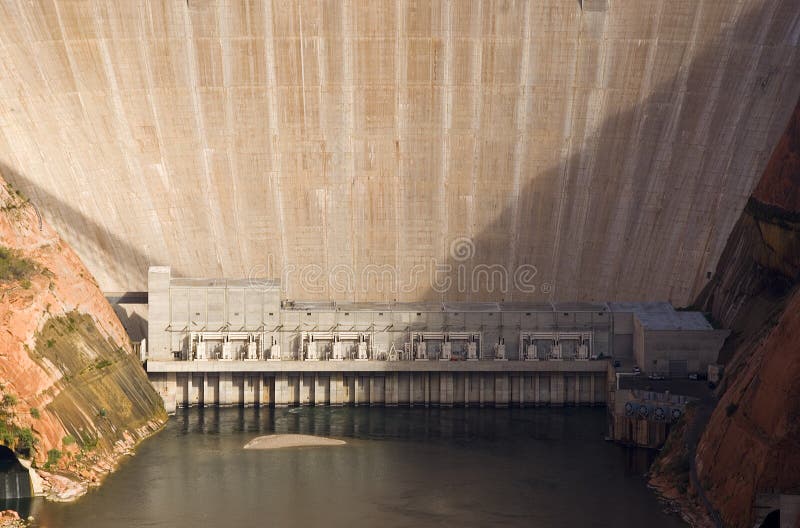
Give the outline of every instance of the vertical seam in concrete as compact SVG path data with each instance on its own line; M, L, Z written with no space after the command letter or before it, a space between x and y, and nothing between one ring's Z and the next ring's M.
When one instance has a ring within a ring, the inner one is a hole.
M722 87L722 80L727 69L727 64L731 56L731 52L728 48L718 62L714 78L711 84L710 94L708 98L709 103L702 109L697 128L705 131L707 137L710 133L710 124L712 115L717 107L718 95ZM685 237L683 237L677 249L677 262L682 262L685 251ZM673 121L673 128L668 146L670 155L674 153L674 140L676 132ZM705 253L713 236L714 226L710 225L704 248ZM693 283L697 281L704 258L700 258L696 265ZM702 156L700 166L704 167L708 161L709 152L704 152ZM742 4L737 2L735 9L737 20L741 16ZM668 287L668 298L672 303L675 299L673 297L674 285ZM686 224L682 232L686 233L690 225ZM685 290L689 285L685 283L679 286ZM727 37L726 40L730 40L730 33L722 33ZM692 40L693 45L696 37L693 31ZM696 129L694 136L700 135L700 131ZM685 95L685 90L681 90L681 96ZM723 150L726 148L721 146L718 150ZM719 193L725 193L723 188ZM739 110L736 115L741 115ZM693 224L691 228L697 228ZM686 281L692 280L687 277ZM653 242L649 241L648 246ZM713 178L713 173L709 176ZM723 173L722 178L726 178ZM701 4L699 9L703 8ZM673 275L675 266L673 266Z
M468 225L467 235L474 241L477 222L475 212L478 202L477 198L478 180L481 173L481 168L479 162L482 149L483 134L481 132L481 122L483 107L483 94L482 71L483 45L481 21L483 16L483 1L477 3L478 13L471 21L472 25L470 29L471 39L475 48L472 59L472 75L473 91L471 119L471 131L474 143L473 148L471 169L470 206L467 213Z
M222 57L223 93L225 100L225 129L226 159L229 172L230 189L233 219L234 239L238 254L235 260L239 262L243 272L248 276L253 263L249 261L248 250L249 244L243 244L242 239L245 234L242 229L239 206L239 193L237 188L238 176L238 170L234 158L236 151L233 143L235 136L232 97L233 99L232 76L231 70L233 57L230 50L230 44L227 12L224 3L220 2L217 6L217 12L220 49Z
M402 148L407 126L407 117L406 110L408 103L407 88L407 49L408 39L406 38L405 15L407 11L407 0L396 0L395 5L396 20L395 47L395 82L397 89L395 115L395 141L397 193L395 220L395 296L399 298L401 292L400 287L403 282L399 275L405 253L404 249L406 222L406 181L404 172L403 155Z
M53 0L53 5L62 39L66 56L70 67L70 74L72 75L75 89L84 115L86 114L86 107L82 95L82 91L79 85L79 78L76 74L76 69L73 56L69 46L68 46L66 34L62 20L57 0Z
M321 154L323 159L322 165L325 195L325 205L322 217L322 231L323 253L320 257L323 269L329 269L330 235L329 231L330 227L328 222L329 212L332 208L332 201L335 197L331 191L332 187L330 177L331 165L328 161L329 156L335 156L337 152L331 152L328 130L328 109L325 97L327 86L327 67L326 38L317 36L314 40L316 44L318 71L318 99L319 127L323 142L323 146ZM338 134L334 129L334 137ZM333 144L337 144L334 138Z
M142 25L138 26L139 39L142 44L138 47L139 51L139 57L144 66L146 86L145 91L146 95L153 117L153 122L159 147L160 159L162 165L168 169L168 162L163 155L163 147L165 144L159 118L157 106L154 101L153 90L154 85L152 68L149 59L149 55L144 51L147 45ZM169 170L160 170L159 174L165 189L169 188L169 182L168 178ZM152 20L152 15L149 2L147 4L147 17ZM163 178L166 174L167 178Z
M559 183L559 190L554 241L551 259L550 271L552 275L551 283L552 287L548 299L555 299L558 286L559 256L561 245L561 233L566 197L567 181L569 177L570 163L572 157L581 157L573 152L573 142L576 96L578 91L577 82L578 54L582 52L583 29L581 20L584 16L583 9L578 9L579 26L575 57L572 68L572 95L569 106L569 114L567 119L569 130L566 150L563 155L563 166ZM585 141L588 127L588 123L584 128L584 139L581 143L580 156L586 150ZM605 21L610 14L606 13L603 17L604 24L603 31L605 31ZM591 102L587 102L589 107L591 111ZM602 66L598 60L598 69Z
M198 57L194 44L194 34L188 4L185 9L179 9L182 15L184 27L186 31L185 40L187 48L186 53L188 79L191 87L188 91L193 109L198 137L203 149L202 155L203 181L205 188L204 196L209 198L207 203L210 216L210 230L214 238L214 253L220 272L229 268L223 265L220 247L216 242L221 242L226 239L221 229L223 227L222 216L218 201L214 198L219 193L210 193L214 186L209 159L209 149L202 108L198 91L198 82L197 63ZM238 233L234 233L234 237L238 237Z
M653 34L651 38L645 65L645 70L639 93L637 104L633 109L634 115L633 122L637 126L636 133L630 136L626 150L628 154L623 161L620 173L630 182L637 177L633 172L639 159L637 149L640 139L640 131L644 124L643 114L647 115L643 104L651 94L653 69L659 42L658 35L664 7L664 1L658 3L652 29ZM609 245L604 253L603 262L607 263L600 270L601 276L606 284L617 286L614 277L621 269L620 264L627 260L619 259L620 248ZM614 233L624 233L626 223L631 213L631 209L640 207L640 205L629 200L627 209L617 208L614 213L609 232ZM617 271L610 265L616 252L617 260ZM592 221L587 217L584 223ZM611 253L611 257L606 257Z
M145 80L146 85L145 90L146 97L153 119L153 125L159 150L159 163L157 172L160 179L165 190L170 189L170 174L171 176L170 163L164 153L165 142L163 132L160 121L160 117L154 94L154 78L147 48L147 40L145 37L145 31L142 23L138 25L137 32L142 45L138 46L139 58L144 66ZM152 13L149 1L148 1L145 8L146 14L152 25ZM161 243L164 247L166 256L170 253L167 249L166 238L162 235ZM189 238L185 236L181 238Z
M350 187L349 228L349 233L355 233L355 208L352 202L355 189L356 157L355 141L353 137L355 130L355 92L356 80L354 74L353 35L352 20L353 10L350 0L341 0L343 27L343 86L347 99L346 105L348 109L344 112L345 124L344 129L347 134L349 142L350 160L347 178ZM353 275L357 272L355 268L357 260L357 246L355 238L350 239L350 264ZM350 300L355 300L355 290L351 292L345 292L345 295L350 294Z
M101 33L102 28L99 22L100 17L96 1L92 6L92 20L94 29L97 34L97 43L102 59L102 66L110 91L111 108L115 119L113 127L125 164L128 171L136 183L136 194L145 194L147 203L153 202L149 187L145 183L142 178L142 169L137 159L130 156L128 151L133 149L134 141L130 133L130 126L121 101L119 86L116 79L116 74L105 39ZM148 217L150 229L159 235L159 240L163 241L164 239L160 221L152 222L156 215L152 215ZM113 244L116 237L109 237L108 243ZM118 223L123 225L126 223L117 216ZM120 248L116 247L115 251L119 257ZM149 262L135 263L147 266ZM135 255L128 255L127 258L135 258Z
M442 32L444 49L442 91L441 124L440 167L437 188L439 211L439 242L441 258L446 258L447 238L449 220L447 202L448 198L447 187L450 148L452 115L452 60L453 55L452 28L451 18L453 7L450 0L443 0L442 5L442 19L443 25ZM447 292L442 292L441 296L442 300L447 296ZM439 252L434 251L434 255Z
M300 54L301 96L303 120L303 136L305 137L307 130L306 99L305 92L306 86L305 81L304 58L304 47L303 24L302 8L303 2L301 1L296 4L298 9L299 44Z
M283 205L282 188L281 180L282 164L280 144L280 129L277 117L278 105L273 28L272 11L271 3L266 1L263 4L265 53L267 84L268 110L268 116L271 139L271 172L272 188L274 192L274 205L277 210L277 220L278 224L281 255L281 267L280 274L282 278L289 279L283 275L289 271L287 264L288 253L286 227ZM286 290L289 286L289 280L283 280L282 287L285 295L291 293Z
M44 73L41 67L38 50L36 47L26 41L25 43L31 55L36 58L34 65L38 74L41 78L47 88L48 93L52 98L55 95L48 77ZM21 0L17 0L18 19L22 21L24 28L29 34L33 34L33 29L26 16L23 9L20 4ZM0 38L0 50L6 50L7 47L4 41ZM73 83L76 83L76 81L73 74ZM66 42L64 41L65 49L66 47ZM43 153L41 158L44 158Z
M53 5L55 12L64 47L65 54L70 68L70 72L73 78L75 90L84 116L87 116L86 106L79 81L79 77L76 73L77 69L75 65L75 61L67 41L67 38L57 1L53 1ZM73 182L79 187L84 187L85 180L82 180ZM94 203L94 193L91 193L91 202ZM69 171L74 175L77 173L73 170ZM84 208L81 212L85 214L86 212ZM83 208L78 207L79 211Z
M88 117L82 87L79 82L79 77L76 73L78 69L75 64L75 59L68 43L66 34L57 1L53 1L53 5L58 23L59 30L63 41L65 54L67 57L76 92L84 117ZM91 203L92 207L91 212L99 212L100 208L97 204L96 198L97 192L88 192L89 199L84 198L81 203ZM86 180L83 170L80 171L81 176L80 181L74 182L80 187L91 187L95 190L95 182L90 182ZM84 215L91 219L95 215L87 214L86 208L78 208ZM104 233L108 233L108 229L106 226ZM107 236L105 240L109 241L111 237ZM74 175L75 171L69 171ZM102 222L97 225L104 225Z
M670 117L665 130L666 139L659 141L659 146L654 154L655 162L663 161L668 164L671 156L677 130L677 126L684 103L689 73L689 68L686 61L690 64L695 55L698 34L704 6L704 0L700 0L697 4L689 42L681 65L678 72L678 80L676 84L674 110L670 113ZM612 283L616 286L622 277L625 269L621 260ZM622 225L629 225L630 211L626 211Z
M521 227L519 223L519 211L521 198L520 194L522 166L527 144L527 119L530 112L530 98L527 93L527 85L529 70L531 39L531 8L532 2L526 2L523 26L523 32L521 65L519 72L517 102L515 112L516 141L514 147L513 186L511 206L512 210L510 227L511 231L508 259L507 263L512 273L516 266L517 250ZM514 292L514 285L507 285L508 289L506 301L513 300Z

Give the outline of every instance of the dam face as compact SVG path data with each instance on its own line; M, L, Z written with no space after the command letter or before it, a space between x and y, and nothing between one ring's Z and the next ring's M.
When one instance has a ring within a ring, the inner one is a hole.
M695 0L595 0L489 1L406 0L290 1L54 0L53 2L0 2L0 163L2 175L22 191L73 246L106 292L145 291L149 264L171 264L181 276L280 276L289 299L350 301L487 300L665 300L685 305L703 286L800 92L797 2L786 0L699 1ZM434 266L501 266L512 274L524 264L535 278L526 288L495 289L485 284L439 293L429 271ZM340 289L326 279L342 270L358 287ZM452 251L457 241L466 242L466 253Z

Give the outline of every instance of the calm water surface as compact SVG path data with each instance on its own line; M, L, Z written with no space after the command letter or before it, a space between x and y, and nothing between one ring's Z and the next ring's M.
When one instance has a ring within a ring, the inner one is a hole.
M162 432L142 445L104 485L73 504L55 504L36 499L29 505L39 527L292 527L386 527L417 526L636 527L661 528L685 526L677 517L666 514L641 477L646 461L636 454L604 441L605 409L532 409L528 410L317 408L290 409L192 409L177 413ZM303 433L345 438L347 446L260 451L242 450L243 445L257 436L272 433Z

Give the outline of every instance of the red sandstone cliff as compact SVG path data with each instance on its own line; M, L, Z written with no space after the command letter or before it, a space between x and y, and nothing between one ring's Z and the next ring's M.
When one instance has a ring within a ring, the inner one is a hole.
M41 221L34 207L0 178L0 242L6 274L0 282L0 393L10 402L6 427L32 431L36 444L32 454L35 464L83 481L96 481L112 469L119 457L141 439L160 427L166 417L162 404L132 352L130 343L120 323L92 277L76 255L47 223ZM26 266L25 273L12 273L15 269Z
M800 493L800 108L799 104L747 206L729 240L712 281L695 303L732 332L721 353L720 361L725 362L725 377L718 391L719 399L698 443L694 460L697 479L704 495L725 526L750 528L755 520L755 499L759 493L779 492ZM653 479L664 481L662 474ZM666 459L674 454L665 452Z
M763 203L779 207L784 210L796 212L800 211L800 187L799 183L800 173L800 105L796 109L784 133L774 151L769 161L764 174L753 192L753 198Z
M752 526L754 499L758 493L777 491L786 492L798 491L800 484L800 381L800 290L795 290L777 322L764 340L753 346L743 347L736 355L736 371L728 379L727 385L698 445L696 460L698 476L709 498L727 526Z

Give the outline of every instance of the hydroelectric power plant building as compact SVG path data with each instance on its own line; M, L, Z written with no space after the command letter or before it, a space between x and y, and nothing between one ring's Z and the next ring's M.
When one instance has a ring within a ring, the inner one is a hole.
M705 370L715 360L727 332L713 329L700 313L675 311L668 303L360 303L346 304L294 302L281 299L279 281L172 278L169 266L149 268L149 336L146 348L147 372L169 408L197 405L413 405L466 406L591 405L605 403L612 358L636 361L644 371L680 376Z

